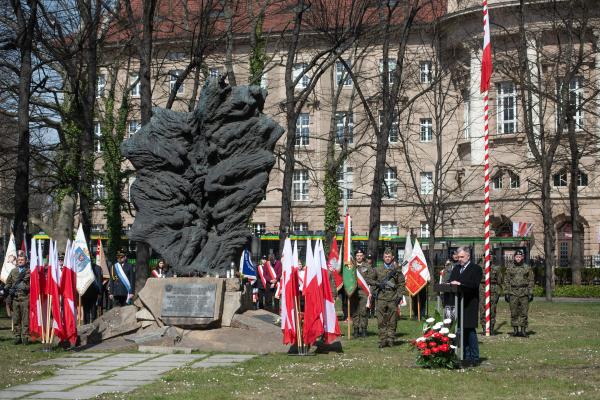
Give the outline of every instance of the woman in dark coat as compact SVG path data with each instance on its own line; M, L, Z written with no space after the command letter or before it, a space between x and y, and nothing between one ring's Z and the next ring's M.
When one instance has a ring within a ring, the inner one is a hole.
M462 247L457 250L458 259L458 263L453 269L450 278L450 284L461 285L464 302L463 331L463 337L464 361L467 366L474 366L479 364L479 350L476 330L478 326L479 288L482 275L482 270L480 266L471 262L469 249Z

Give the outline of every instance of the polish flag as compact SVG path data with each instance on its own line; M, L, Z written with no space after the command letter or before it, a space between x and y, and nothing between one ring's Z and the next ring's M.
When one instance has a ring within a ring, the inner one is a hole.
M64 332L64 340L68 340L73 345L75 345L77 338L77 312L75 302L77 290L76 291L77 276L74 267L74 262L73 247L70 240L68 240L66 248L63 270L61 276L61 282L60 287L63 300Z
M323 303L322 290L320 286L321 276L321 271L320 266L316 265L310 238L307 241L305 276L303 294L305 300L304 307L304 315L303 336L304 342L308 345L313 345L323 333L322 313Z
M330 284L328 263L326 262L324 249L322 241L318 240L315 251L316 255L315 260L318 260L322 275L321 284L322 295L324 303L323 310L323 341L327 344L332 343L337 337L341 336L332 290Z
M492 74L492 53L491 48L490 35L489 14L487 6L487 0L483 0L483 10L484 18L483 16L484 27L483 50L482 60L481 67L481 81L480 88L481 94L489 90L490 83L490 79Z
M51 310L53 321L52 328L55 334L61 341L65 339L64 334L63 325L60 307L60 292L59 294L60 273L58 259L58 255L57 242L50 240L50 249L48 275L48 294L52 297L50 298L51 304Z
M357 280L359 286L363 292L367 294L368 298L367 304L366 307L370 309L371 301L371 292L370 288L365 279L362 275L358 269L356 270Z
M430 274L427 266L425 257L418 240L415 240L415 244L413 250L411 260L408 265L408 270L405 276L406 282L406 288L411 296L415 296L420 290L422 290L430 279Z
M33 338L41 338L43 331L43 312L42 295L40 285L40 271L42 267L39 263L38 248L35 238L31 238L30 270L30 291L29 324L30 336Z
M304 284L306 273L306 267L304 270L300 270L300 265L298 249L297 245L297 241L294 241L294 245L292 254L293 266L293 270L297 277L296 278L298 282L299 286L298 285L299 290L303 290L304 288Z
M282 263L282 275L281 304L281 328L283 332L283 343L292 345L297 343L297 316L298 288L297 275L294 269L293 262L293 253L290 238L285 240L283 253L281 261Z
M334 236L328 257L327 267L331 272L333 276L336 289L339 292L343 286L343 278L341 274L341 266L338 247L336 238Z

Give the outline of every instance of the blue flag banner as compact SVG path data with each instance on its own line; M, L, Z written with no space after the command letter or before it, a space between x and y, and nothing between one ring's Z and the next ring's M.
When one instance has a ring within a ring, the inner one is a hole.
M244 250L240 262L240 271L242 275L250 280L255 280L257 277L256 268L253 264L250 257L250 253L248 250Z

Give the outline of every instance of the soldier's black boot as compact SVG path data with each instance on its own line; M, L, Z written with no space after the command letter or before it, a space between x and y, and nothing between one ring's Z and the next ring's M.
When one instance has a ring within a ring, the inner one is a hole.
M363 329L361 333L361 337L366 338L367 336L367 329L365 329L367 328Z
M519 327L515 326L513 328L513 336L516 337L520 336Z
M494 328L494 324L490 324L490 336L494 336L495 334Z
M22 342L21 338L19 337L15 337L14 342L15 345L21 344Z
M353 333L352 337L354 338L358 338L359 336L359 328L354 327L356 328L353 329Z
M528 338L527 327L521 327L521 336L527 338L527 336Z
M29 345L30 343L29 339L28 337L24 337L22 340L22 343L25 345Z

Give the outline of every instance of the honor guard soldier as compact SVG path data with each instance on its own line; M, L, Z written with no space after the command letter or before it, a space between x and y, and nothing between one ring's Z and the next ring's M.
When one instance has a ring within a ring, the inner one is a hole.
M514 331L513 336L527 337L528 315L529 304L533 299L534 273L530 265L524 262L524 254L522 250L516 250L513 263L509 264L506 270L505 283L505 300L510 304L511 322Z
M490 267L490 335L494 335L495 329L494 329L496 321L496 310L502 286L502 277L500 267L495 265ZM486 324L485 313L485 271L483 272L480 286L479 301L480 320L482 328L482 335L485 335L485 328Z
M8 294L6 301L12 308L12 315L14 338L15 344L29 344L29 301L30 279L30 270L24 252L20 252L17 258L17 267L12 269L7 279L4 292Z
M350 299L351 309L351 317L354 325L353 334L354 337L367 337L369 310L367 307L369 304L369 295L362 286L360 283L357 289ZM369 279L373 272L372 268L365 259L364 252L360 249L356 249L354 262L355 262L357 274L360 274L365 280Z
M113 301L113 305L122 306L126 305L133 296L135 285L135 268L127 262L127 258L123 251L117 252L117 262L112 266L109 287L109 298Z
M394 257L391 249L385 248L383 259L383 264L374 268L371 276L366 278L368 283L373 287L377 298L377 303L376 314L378 322L379 336L379 348L394 346L397 323L397 308L405 292L405 279L400 266L394 261Z

